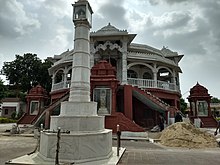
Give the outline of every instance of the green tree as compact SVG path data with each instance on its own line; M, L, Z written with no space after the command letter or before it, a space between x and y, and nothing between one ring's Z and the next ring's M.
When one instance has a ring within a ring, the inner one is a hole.
M180 109L183 114L185 114L185 110L187 109L187 104L183 98L180 98Z
M48 70L52 65L53 63L50 61L46 59L41 65L40 67L39 74L36 76L38 76L37 79L39 84L40 84L49 92L51 89L52 84L51 77L49 74Z
M7 88L4 84L2 80L0 78L0 103L2 99L6 97L8 89Z
M36 54L27 53L22 56L19 55L15 55L16 59L14 61L10 62L5 62L3 66L3 70L6 76L7 80L9 80L10 84L11 84L15 85L17 89L22 91L23 92L27 92L34 86L39 83L41 85L48 90L50 90L51 78L48 73L48 69L52 64L47 61L43 62L38 58Z
M211 98L211 103L220 103L220 100L218 98L214 97Z

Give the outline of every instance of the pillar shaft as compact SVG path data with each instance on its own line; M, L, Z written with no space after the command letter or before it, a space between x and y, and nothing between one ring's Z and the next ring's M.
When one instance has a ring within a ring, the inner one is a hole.
M72 72L72 76L71 81L70 94L69 101L72 102L90 102L90 56L89 52L90 52L89 34L90 26L80 21L75 23L75 30L74 51L73 57Z

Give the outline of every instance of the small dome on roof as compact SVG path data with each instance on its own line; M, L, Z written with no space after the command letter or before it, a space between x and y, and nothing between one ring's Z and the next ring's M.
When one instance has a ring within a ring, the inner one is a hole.
M47 91L40 85L37 85L30 90L28 95L47 95Z
M190 96L210 96L208 92L208 89L201 85L197 82L197 84L193 87L190 89Z
M105 31L119 31L119 29L117 29L117 28L113 26L109 23L107 26L105 26L96 32Z
M94 35L128 35L128 34L127 30L120 30L113 26L109 23L108 25L103 27L99 30L95 32L91 32L92 37Z

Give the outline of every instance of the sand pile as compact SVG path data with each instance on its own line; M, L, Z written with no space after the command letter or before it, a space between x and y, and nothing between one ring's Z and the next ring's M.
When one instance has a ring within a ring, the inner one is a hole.
M175 147L195 148L213 148L218 147L218 144L214 135L209 134L205 132L203 132L199 129L194 127L192 124L185 122L179 122L169 126L164 130L163 131L160 138L162 144L166 146Z

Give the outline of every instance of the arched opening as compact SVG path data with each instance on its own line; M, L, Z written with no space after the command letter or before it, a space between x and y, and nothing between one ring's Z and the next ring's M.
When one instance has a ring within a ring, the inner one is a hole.
M136 72L132 70L128 70L127 73L127 77L130 78L137 78L138 76L138 74Z
M143 75L143 79L153 79L152 73L151 75L149 72L145 72Z
M64 74L62 70L60 70L56 73L55 78L55 83L58 83L63 81Z
M159 81L170 82L168 83L172 82L172 78L171 80L172 76L172 75L170 71L165 68L160 68L162 69L159 69L157 74L157 78Z

